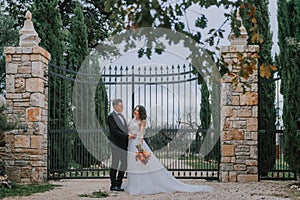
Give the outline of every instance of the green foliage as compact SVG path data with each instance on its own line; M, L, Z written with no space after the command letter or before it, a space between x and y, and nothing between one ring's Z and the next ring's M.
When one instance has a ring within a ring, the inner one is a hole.
M49 184L50 183L43 184L39 184L23 185L19 185L15 183L12 183L11 186L13 187L9 188L0 187L0 199L2 199L6 197L23 196L28 196L35 193L40 193L44 192L49 191L57 187L57 185Z
M46 49L51 55L51 62L55 64L63 64L64 62L65 42L66 41L65 34L66 34L63 30L63 26L61 18L60 10L58 8L57 0L50 0L52 1L44 0L34 0L31 9L33 17L32 21L33 21L35 29L41 39L40 46Z
M200 112L201 128L206 129L208 129L210 125L211 117L211 113L209 99L210 96L207 85L206 83L203 83L201 87L201 105Z
M269 170L273 169L276 159L276 146L275 142L276 136L276 125L275 127L276 120L275 97L275 81L272 81L274 75L270 73L270 77L266 78L262 76L258 76L259 82L259 101L258 106L259 114L258 112L259 117L258 130L266 130L268 134L262 135L259 132L259 141L261 149L259 149L259 159L260 173L265 176ZM268 6L268 0L247 0L251 5L255 5L255 13L254 10L252 18L244 16L243 21L245 26L248 31L249 37L248 44L255 44L259 45L258 60L258 66L265 66L272 64L271 50L272 48L272 35L270 29L270 24ZM253 40L253 35L259 33L261 38L262 42L258 42ZM255 31L250 31L253 26L253 22L257 22L256 29ZM262 68L260 67L258 72L260 72Z
M278 1L278 33L280 52L277 58L277 62L281 67L281 76L282 78L281 91L284 101L283 113L284 133L284 152L285 158L292 170L296 171L299 176L300 170L300 160L298 155L300 155L300 132L298 129L296 121L300 116L300 108L299 104L300 94L300 69L299 65L300 61L300 54L298 49L294 46L286 42L286 38L293 38L297 41L300 41L300 32L299 28L300 12L300 2L296 0L292 0L290 1Z
M77 2L76 1L74 11L74 15L71 19L70 30L69 40L70 40L69 44L68 53L68 61L69 65L73 66L74 65L79 68L82 63L88 54L89 53L88 42L87 27L85 23L83 12L81 5ZM72 69L75 70L77 69Z
M83 197L94 198L102 198L107 197L110 195L105 191L101 191L101 190L97 192L92 192L92 194L83 194L79 195L79 197Z
M16 123L10 122L8 120L6 115L4 111L5 111L5 106L1 106L0 109L0 131L6 131L14 129L16 127Z
M5 88L5 62L4 47L9 46L13 46L17 44L18 40L18 34L17 30L14 29L14 22L12 18L6 14L1 10L0 11L0 33L1 31L0 38L0 94L3 93L3 92Z

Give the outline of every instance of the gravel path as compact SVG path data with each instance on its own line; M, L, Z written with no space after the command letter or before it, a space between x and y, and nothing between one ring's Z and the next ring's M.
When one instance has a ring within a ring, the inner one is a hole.
M30 196L24 197L4 198L4 200L93 200L97 198L79 197L82 194L90 194L99 190L108 192L109 196L101 199L108 200L162 200L160 199L169 200L197 200L201 199L206 200L212 199L213 200L267 200L300 199L299 197L288 198L291 191L291 189L287 186L293 182L287 181L263 181L256 183L232 183L208 182L204 180L181 180L181 181L192 184L210 185L210 186L214 187L214 192L210 193L164 193L152 195L141 195L135 196L129 195L125 192L109 192L109 180L105 179L85 179L83 180L77 179L68 180L52 181L49 182L62 187L57 187L53 190L47 192L34 194Z

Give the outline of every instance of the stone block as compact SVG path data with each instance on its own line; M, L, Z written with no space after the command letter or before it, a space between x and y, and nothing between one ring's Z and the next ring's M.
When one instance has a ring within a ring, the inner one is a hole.
M34 132L32 132L36 135L45 135L45 134L47 131L47 127L44 123L40 122L34 122L33 124L33 128ZM43 119L43 114L42 117Z
M44 84L42 79L40 78L28 78L30 79L26 79L26 91L29 92L38 92L42 93L44 89Z
M32 54L33 52L33 47L23 47L23 54Z
M11 74L16 74L18 70L18 64L12 63L7 63L6 66L6 75Z
M18 68L18 73L21 74L31 74L31 67L29 66L21 65L23 66Z
M15 82L14 84L15 88L15 92L25 92L25 79L23 78L15 78Z
M231 161L231 157L222 157L221 160L222 163L230 163Z
M16 52L16 48L14 47L4 47L4 53L7 54L15 54Z
M30 104L31 106L40 107L44 107L45 105L45 103L44 98L45 100L44 94L40 93L33 93L32 95L31 93L30 100Z
M231 96L231 99L232 105L236 106L240 105L240 97L238 96Z
M14 93L10 93L6 95L7 100L8 99L12 99L14 100L18 99L22 99L23 98L22 94Z
M245 171L247 169L246 165L242 164L235 164L233 167L234 171Z
M245 129L247 126L247 124L245 120L242 120L238 121L233 121L232 127L235 129Z
M21 60L24 62L25 61L30 61L30 55L28 54L22 54L21 56Z
M222 171L221 174L221 181L224 182L229 182L229 172L226 172Z
M236 129L232 129L232 130L227 131L229 132L224 132L223 139L224 140L242 140L244 139L244 135L243 130Z
M222 156L228 156L231 157L229 156L234 156L234 145L222 145L221 152Z
M258 167L254 166L250 166L252 167L247 167L247 173L250 174L258 174Z
M6 55L5 60L5 61L7 64L12 62L12 56L11 55Z
M27 165L27 161L23 160L15 160L15 166L21 166L19 167L23 166L26 166Z
M26 110L27 114L27 118L29 122L33 122L40 121L41 119L41 108L29 108Z
M20 167L18 167L11 165L6 165L5 167L5 171L6 175L8 175L10 181L16 182L19 183L21 182L21 171Z
M16 135L14 141L14 147L17 148L28 148L30 145L30 137L27 135Z
M249 92L244 93L246 94L241 93L243 94L240 94L240 105L258 105L258 95L257 93Z
M242 106L238 111L238 117L252 117L252 111L250 106Z
M237 182L237 172L232 171L230 172L229 173L229 182Z
M256 118L248 118L247 121L247 131L257 131L258 129L258 119Z
M32 76L34 77L38 77L43 78L44 76L43 64L40 62L32 62Z
M251 137L250 135L251 139L252 140L253 140L257 141L258 139L258 132L251 132Z
M253 159L257 159L258 157L258 148L256 144L255 146L251 146L250 149L250 158Z
M237 177L237 181L240 182L258 182L258 175L248 174L238 174Z
M16 92L15 91L14 89L15 87L14 88L15 80L15 76L13 75L8 75L7 73L6 78L6 90L7 94L12 93Z
M31 135L31 143L30 147L33 148L35 148L40 149L43 141L43 137L41 136L37 136L33 135L32 137Z
M27 178L31 177L31 167L25 167L21 168L21 178Z
M31 54L31 61L41 61L42 60L42 56L39 54Z
M40 167L33 167L32 170L31 174L31 178L33 183L40 183L44 181L45 181L44 178L43 174L47 171L46 170Z

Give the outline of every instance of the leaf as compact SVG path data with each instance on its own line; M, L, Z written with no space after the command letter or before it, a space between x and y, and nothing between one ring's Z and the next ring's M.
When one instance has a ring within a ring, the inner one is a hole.
M271 76L271 74L268 66L265 66L264 62L260 67L260 76L266 78L268 78L268 80Z
M255 17L253 17L252 19L251 17L251 21L253 24L257 24L257 21Z
M277 67L271 64L269 64L269 66L273 71L277 71Z
M203 29L207 27L207 19L204 15L200 15L202 16L198 17L195 23L195 26Z
M239 52L237 54L237 58L239 62L243 60L243 54Z
M257 33L253 33L252 37L251 38L251 42L253 43L260 42L258 43L263 43L263 38Z

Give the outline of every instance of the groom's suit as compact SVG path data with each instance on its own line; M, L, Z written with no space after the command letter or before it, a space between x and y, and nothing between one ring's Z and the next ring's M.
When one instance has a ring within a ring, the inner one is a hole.
M122 115L118 116L118 114L114 111L108 116L108 120L109 132L110 133L109 138L111 142L112 158L112 165L110 169L111 188L112 187L121 187L122 182L127 166L127 159L128 137L128 129L127 124L125 119ZM119 164L120 161L120 168L118 168Z

